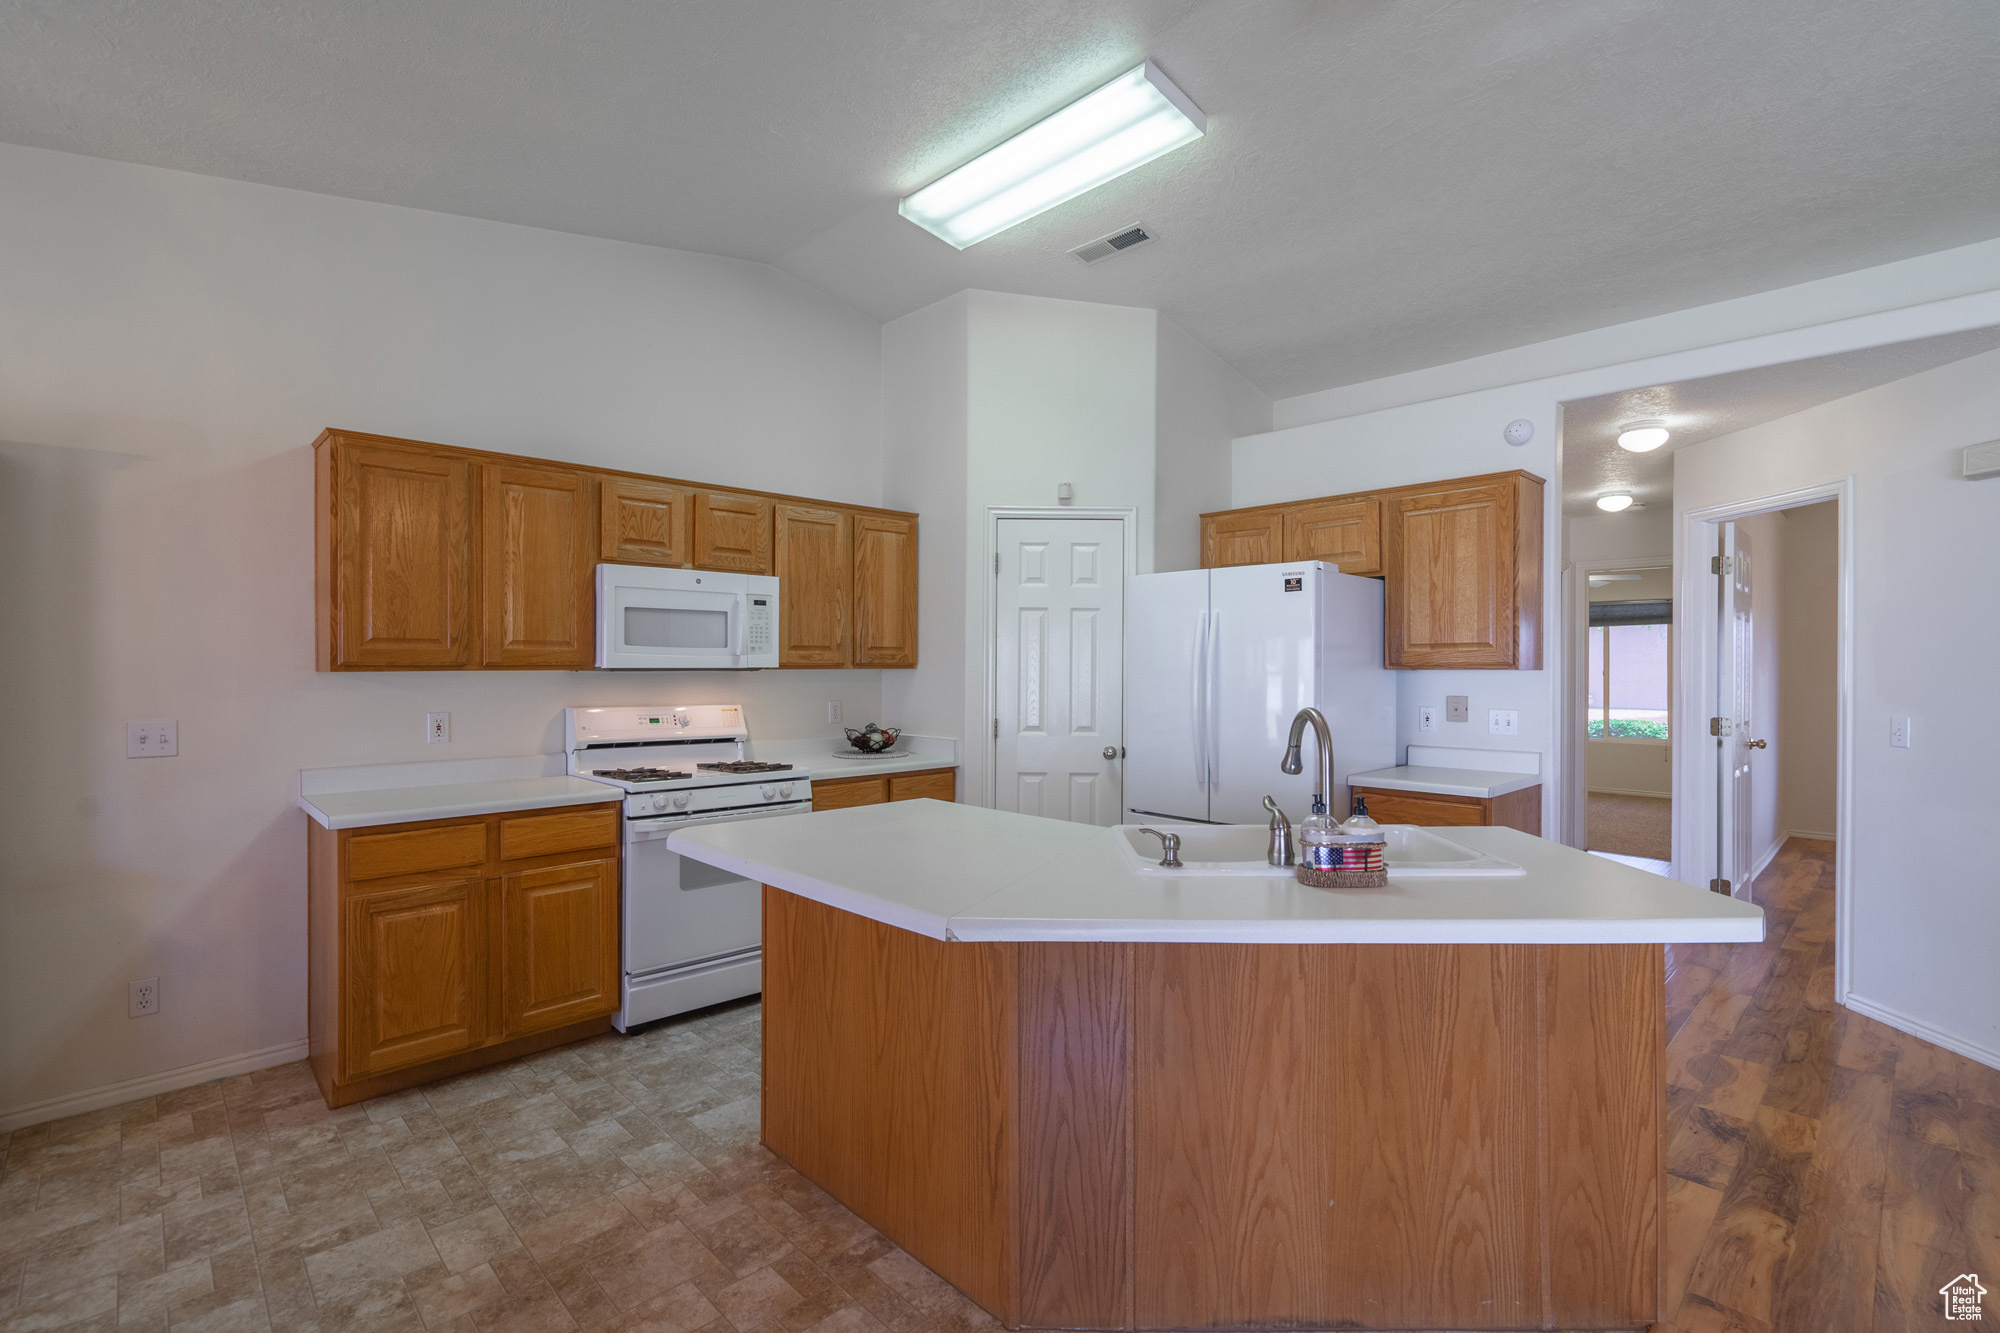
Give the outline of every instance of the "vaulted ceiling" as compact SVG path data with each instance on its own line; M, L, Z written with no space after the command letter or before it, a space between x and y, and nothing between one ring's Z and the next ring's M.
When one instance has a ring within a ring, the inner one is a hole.
M1058 0L427 0L422 5L258 0L20 0L0 10L0 140L548 228L770 262L884 320L968 286L1157 307L1275 396L1321 389L2000 236L2000 10L1989 0L1393 0L1062 3ZM1209 114L1209 136L1196 144L961 254L896 216L897 198L1149 55ZM1087 269L1067 249L1134 220L1157 232L1153 244Z

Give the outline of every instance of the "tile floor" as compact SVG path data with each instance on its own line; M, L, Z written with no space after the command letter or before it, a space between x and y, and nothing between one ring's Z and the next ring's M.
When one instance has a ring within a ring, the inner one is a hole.
M657 1330L661 1333L966 1333L998 1325L958 1293L758 1145L759 1007L752 1001L661 1024L633 1037L608 1036L338 1111L327 1111L303 1062L0 1135L0 1333L40 1330L341 1330Z

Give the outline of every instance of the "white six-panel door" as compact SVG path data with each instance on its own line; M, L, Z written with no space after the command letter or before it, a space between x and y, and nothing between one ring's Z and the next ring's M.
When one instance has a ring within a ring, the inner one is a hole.
M1122 665L1124 560L1123 523L1111 519L1024 518L999 520L995 671L996 714L994 807L1083 823L1114 826L1121 818Z
M1748 535L1737 522L1722 523L1722 543L1725 565L1718 679L1718 714L1723 720L1725 734L1717 740L1719 772L1717 879L1728 883L1733 897L1751 898L1750 876L1755 854L1751 836L1752 786L1753 692L1754 624L1752 600L1752 554Z

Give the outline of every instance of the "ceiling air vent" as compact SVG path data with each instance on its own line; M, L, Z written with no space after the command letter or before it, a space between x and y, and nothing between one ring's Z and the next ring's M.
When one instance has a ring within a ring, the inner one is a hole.
M1142 224L1135 224L1072 249L1070 253L1087 264L1093 264L1153 239L1151 235Z

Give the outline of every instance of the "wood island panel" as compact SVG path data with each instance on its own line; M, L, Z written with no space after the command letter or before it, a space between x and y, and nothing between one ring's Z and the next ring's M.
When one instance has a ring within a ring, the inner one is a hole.
M764 1137L770 1148L1011 1327L1103 1329L1647 1327L1659 1314L1664 1088L1662 951L1656 946L963 943L931 940L766 887Z

